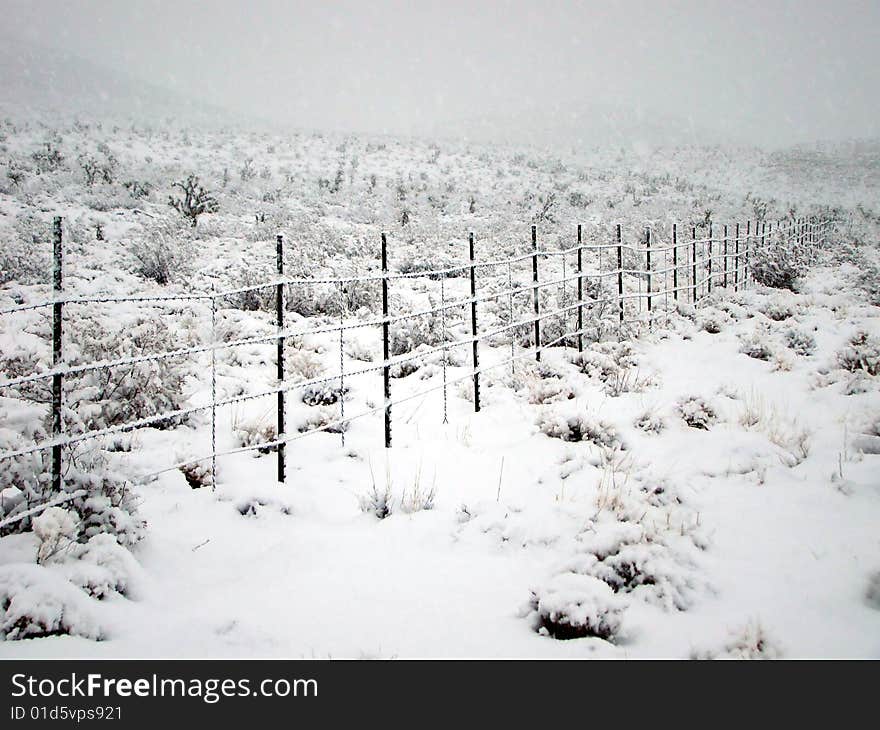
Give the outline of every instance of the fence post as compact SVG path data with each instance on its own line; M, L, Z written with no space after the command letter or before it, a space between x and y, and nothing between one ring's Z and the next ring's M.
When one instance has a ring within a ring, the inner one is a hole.
M695 305L697 301L697 268L696 245L696 226L692 226L692 242L691 246L692 262L692 304Z
M384 435L386 448L391 448L391 412L390 369L388 363L390 356L389 329L389 311L387 253L387 237L385 231L381 235L382 297L383 322L382 326L383 346L383 385L384 407Z
M739 250L740 228L738 221L735 225L735 235L734 258L734 290L736 293L739 289Z
M619 222L616 227L617 251L618 288L618 297L619 323L623 324L624 320L623 280L622 240L621 225Z
M651 322L652 302L652 279L651 266L652 262L651 257L651 230L649 226L646 231L646 252L647 286L647 307L649 322L649 327Z
M725 290L727 289L728 281L728 225L724 223L723 232L723 286Z
M674 301L677 306L678 298L678 257L677 253L678 249L677 244L677 224L673 222L672 232L673 254L673 293Z
M708 271L707 292L710 296L712 289L713 261L713 246L712 233L713 229L711 220L708 225Z
M216 459L216 404L217 400L216 395L216 329L217 309L216 286L212 284L211 293L211 342L212 346L211 355L211 438L212 460L212 490L216 489L217 476Z
M53 370L61 369L63 358L62 341L63 305L61 299L63 291L63 259L62 220L60 216L55 216L53 222L53 291L54 295L53 312ZM62 432L62 375L56 371L52 379L52 429L53 439L59 440ZM61 443L52 446L52 485L54 493L62 490L62 477L61 470L62 450Z
M577 270L578 274L577 285L578 309L577 321L578 339L578 351L583 352L583 289L582 266L582 225L578 223L577 230L577 241L578 245L577 254Z
M475 264L474 233L470 231L469 239L470 280L471 300L471 318L472 344L473 382L474 408L475 412L480 412L480 406L479 371L477 312L476 291Z
M276 437L280 442L285 436L285 397L283 386L285 377L284 356L284 350L285 338L280 336L284 326L284 286L280 281L276 286L276 324L277 328L276 353L277 377L279 385L279 390L277 396L277 433ZM277 480L280 484L285 482L285 445L282 441L278 444L277 457ZM283 236L279 234L276 238L276 268L279 279L283 277L284 270L283 261Z
M537 242L536 225L532 225L531 229L533 256L532 255L533 281L533 301L535 318L534 325L534 334L536 353L536 361L540 361L541 357L540 344L540 315L538 277L538 265Z

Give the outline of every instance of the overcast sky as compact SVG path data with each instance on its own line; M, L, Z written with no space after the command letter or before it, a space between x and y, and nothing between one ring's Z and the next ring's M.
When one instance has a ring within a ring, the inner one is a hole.
M5 35L57 46L125 72L228 107L304 127L374 131L433 132L464 119L506 118L513 126L522 110L588 108L594 103L635 109L648 116L678 116L697 126L768 144L880 134L880 1L702 0L567 2L540 0L353 2L278 0L0 0Z

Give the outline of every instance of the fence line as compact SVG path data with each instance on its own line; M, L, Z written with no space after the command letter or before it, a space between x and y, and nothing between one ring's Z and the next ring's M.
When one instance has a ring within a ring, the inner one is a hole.
M500 260L476 261L474 233L468 235L468 263L426 271L398 272L389 271L387 234L381 233L381 274L317 279L284 277L284 237L276 236L276 278L269 282L228 290L176 295L64 297L61 218L53 220L53 299L1 309L0 316L52 307L52 369L0 381L0 391L43 380L52 380L51 439L0 454L0 462L51 449L53 492L62 491L62 449L83 442L211 410L211 453L171 467L176 468L210 459L215 476L217 457L259 449L277 451L277 481L285 482L285 444L317 432L343 429L351 421L383 410L385 446L391 448L392 406L443 389L445 423L448 386L472 380L475 412L481 411L480 374L531 357L540 362L542 351L576 341L578 350L583 351L584 309L616 305L618 330L631 323L652 326L660 313L654 305L662 298L668 319L670 294L675 308L683 302L696 306L720 284L726 289L732 279L734 292L749 286L751 253L766 245L768 235L779 244L801 248L812 261L825 242L831 222L811 217L772 224L747 222L744 236L737 222L732 237L726 224L722 236L715 236L710 222L707 237L697 238L697 228L692 226L691 237L679 240L677 223L672 225L670 244L662 244L654 229L646 227L643 247L624 243L621 224L615 226L613 243L583 244L582 227L577 225L577 246L555 250L539 250L536 225L531 227L531 251ZM64 377L134 364L189 356L209 352L211 360L211 403L168 411L132 421L65 436L61 419ZM133 302L162 306L181 301L209 302L211 309L211 343L66 367L63 355L64 306L68 305ZM380 282L382 317L360 322L343 322L344 303L340 301L340 324L301 330L284 329L285 291L292 286L330 285L339 287L341 300L344 285L357 282ZM261 391L217 399L217 351L275 341L276 386ZM273 395L277 398L275 439L218 453L216 443L217 408ZM216 340L217 304L223 299L262 290L274 290L275 332L221 343ZM290 382L285 377L284 348L287 338L339 333L339 374ZM334 382L339 382L340 419L292 435L286 433L286 392ZM442 344L390 355L390 325L440 313L442 322ZM441 353L443 370L443 383L391 399L391 372L394 367ZM440 280L441 305L399 314L390 313L389 282L416 278ZM343 363L345 331L381 326L383 353L382 362L346 372ZM345 380L382 370L383 404L346 417L344 406ZM478 304L508 298L508 323L480 332L478 324ZM510 357L487 365L480 362L479 343L510 333ZM470 305L470 336L447 340L446 312ZM471 363L468 374L448 380L446 370L450 349L470 347ZM506 267L507 287L479 294L477 271ZM542 341L541 322L562 316L564 324L571 312L576 312L576 328L548 341ZM466 274L470 285L470 296L446 301L444 278ZM538 261L561 258L563 276L541 280ZM515 320L513 297L531 292L533 315ZM540 290L561 286L561 306L542 311ZM531 262L531 282L514 284L513 264ZM516 354L516 332L530 327L533 333L523 351ZM584 272L583 252L596 252L599 271ZM615 249L617 267L602 270L602 252ZM604 280L616 277L616 291L602 296ZM585 296L585 280L597 283L598 295ZM576 301L569 304L567 283L576 282ZM567 256L576 256L575 274L567 275ZM635 302L637 316L627 316L627 302ZM648 314L640 315L643 300ZM637 266L623 260L637 258Z

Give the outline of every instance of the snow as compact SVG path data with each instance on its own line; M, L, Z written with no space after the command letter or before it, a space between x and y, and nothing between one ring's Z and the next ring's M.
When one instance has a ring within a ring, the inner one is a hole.
M616 311L584 316L596 328L583 353L556 347L482 375L482 412L474 414L468 345L444 354L450 383L445 406L442 389L393 405L393 449L384 450L381 411L352 421L343 433L318 433L287 444L287 484L277 485L275 452L250 451L198 462L187 474L168 466L210 453L210 414L117 436L99 444L100 457L69 477L105 491L81 504L51 506L32 520L34 530L0 539L0 656L573 657L880 657L880 468L879 307L855 286L861 271L829 255L791 292L759 287L737 293L719 288L697 308L672 303L628 342L617 343ZM158 230L128 207L100 211L85 205L73 170L61 171L56 184L30 177L24 191L0 190L0 206L10 221L38 197L46 215L59 209L68 216L67 296L199 293L272 280L275 228L285 231L290 275L376 274L376 232L393 223L392 267L439 268L464 259L466 229L475 228L480 258L497 260L528 250L528 223L543 193L561 182L599 202L579 211L560 198L555 220L541 222L541 247L571 246L574 219L591 216L584 241L604 241L606 222L619 216L631 231L650 219L660 230L682 209L694 223L712 203L718 221L751 216L753 188L803 196L802 180L788 188L740 169L721 183L697 151L681 148L654 159L666 177L631 172L615 152L596 152L591 164L566 170L531 150L449 145L434 163L427 143L300 135L276 140L220 132L179 141L167 133L133 129L110 135L120 166L148 179L155 158L169 180L188 166L219 182L219 169L277 146L268 179L240 180L235 166L218 214L185 231L187 256L172 282L163 288L139 278L126 248ZM132 356L141 347L199 347L211 338L209 304L190 300L161 310L130 300L111 306L81 304L66 330L72 359L88 348ZM196 406L210 402L210 353L168 367L134 367L121 396L98 377L77 380L66 397L72 427L104 427L120 416L149 415L153 402ZM379 407L383 398L379 371L339 381L338 334L288 338L287 361L291 377L334 379L288 401L288 430L318 425ZM376 318L374 282L340 292L333 286L292 287L288 324L307 329ZM443 383L442 323L435 319L395 329L401 352L423 348L411 367L396 369L391 396L397 399ZM218 398L256 393L275 386L275 344L267 341L217 352ZM0 324L4 380L51 363L47 312L26 311ZM219 408L216 437L221 451L273 438L275 398L270 396ZM22 390L0 398L0 440L5 451L45 436L46 394ZM213 335L225 342L273 332L274 300L262 295L221 302ZM36 459L16 462L0 483L2 516L20 510L46 468ZM407 279L393 282L392 313L424 310L437 303L440 281ZM377 327L345 331L343 366L348 373L381 359ZM525 289L509 313L507 296L479 308L485 332L528 315L532 293ZM49 297L47 283L13 281L0 290L1 307ZM360 165L338 196L315 184L317 176L331 177L353 149ZM492 365L511 355L506 336L480 346L481 363ZM854 203L865 192L828 186L809 201ZM24 156L37 132L7 130L9 151ZM507 289L507 271L480 272L479 292ZM469 281L456 276L443 280L446 299L469 297ZM445 322L454 338L468 334L470 321L453 309ZM153 216L170 216L160 192L137 203ZM555 287L545 312L564 307L573 293ZM561 261L542 260L542 279L561 277ZM262 203L286 184L291 203ZM266 208L272 224L253 223L257 205ZM401 188L412 223L400 227ZM105 245L91 241L96 222L104 223ZM588 636L561 641L560 625ZM115 474L125 475L125 496L112 489ZM876 238L869 238L864 261L876 260ZM465 213L470 194L477 195L477 214Z

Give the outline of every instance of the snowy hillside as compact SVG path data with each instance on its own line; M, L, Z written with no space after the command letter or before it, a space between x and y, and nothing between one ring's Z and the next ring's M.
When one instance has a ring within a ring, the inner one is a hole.
M550 154L538 147L366 136L218 131L183 123L102 124L83 118L60 124L7 120L0 126L0 387L0 454L0 514L0 656L275 656L773 657L880 656L880 298L876 158L874 145L765 152L745 147L602 147ZM671 229L695 238L737 223L786 225L804 217L828 222L826 243L805 257L774 248L780 259L752 261L748 286L723 285L720 268L695 307L687 287L677 303L671 292ZM52 298L52 218L63 216L64 288L65 303L63 433L119 429L119 433L63 448L63 495L52 490L50 453L23 453L52 437L51 381L30 378L53 370L51 308L28 308ZM542 254L542 311L562 313L545 321L542 360L532 358L531 328L512 325L531 315L530 266L485 265L477 279L481 331L514 330L481 342L482 408L475 413L470 347L443 347L470 334L468 233L473 231L478 262L507 261L529 255L534 224ZM256 396L277 385L275 287L277 234L284 237L286 327L285 351L285 379L320 383L288 393L285 484L276 482L276 399ZM617 264L611 259L616 223L634 252L650 229L655 248L652 320L647 318L643 272L625 275L630 319L620 326L614 302ZM380 233L389 241L390 312L413 318L390 323L394 447L383 448ZM590 249L584 264L591 301L577 352L572 255L578 223ZM191 222L167 202L193 174L212 203ZM215 473L212 466L211 393L217 402ZM150 354L182 349L181 357L151 360ZM103 361L122 361L112 369L87 369Z

